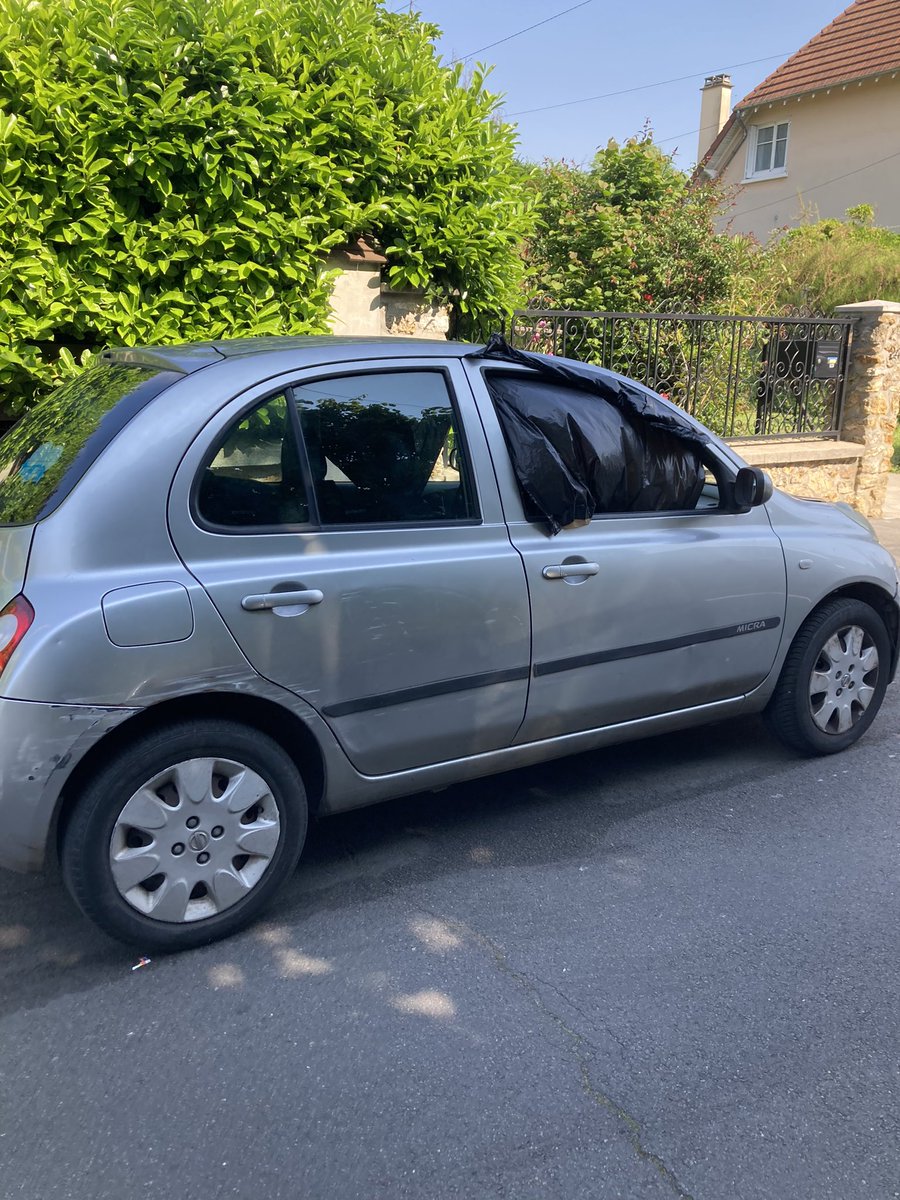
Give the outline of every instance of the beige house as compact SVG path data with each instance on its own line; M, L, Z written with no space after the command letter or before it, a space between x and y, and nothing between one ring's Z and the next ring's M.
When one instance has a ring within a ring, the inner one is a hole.
M726 74L708 77L702 90L698 170L735 188L735 201L727 220L734 233L751 233L764 242L775 229L799 224L805 216L842 218L849 206L872 204L878 225L900 229L900 0L857 0L763 81L731 111L731 80Z

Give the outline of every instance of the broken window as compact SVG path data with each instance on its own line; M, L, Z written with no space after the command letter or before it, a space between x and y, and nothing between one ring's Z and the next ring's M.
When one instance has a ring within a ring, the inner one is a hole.
M701 451L707 440L705 435L646 388L599 369L515 350L495 335L484 350L473 356L511 361L529 367L533 373L489 371L484 374L530 516L546 520L552 534L570 523L603 514L692 510L701 499L707 479Z

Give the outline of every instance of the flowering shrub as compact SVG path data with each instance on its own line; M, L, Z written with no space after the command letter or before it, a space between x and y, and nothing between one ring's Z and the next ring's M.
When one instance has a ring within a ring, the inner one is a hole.
M599 151L587 170L565 163L549 163L534 174L530 186L535 189L537 228L526 246L526 296L541 296L542 306L601 311L637 312L646 311L716 312L741 310L760 303L755 267L761 252L751 240L717 232L716 223L726 199L714 184L692 185L646 134L622 145L612 142Z

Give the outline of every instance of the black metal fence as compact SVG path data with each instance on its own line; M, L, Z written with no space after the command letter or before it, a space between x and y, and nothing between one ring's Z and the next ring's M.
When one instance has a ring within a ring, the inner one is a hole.
M592 362L637 380L679 404L715 432L729 438L836 437L839 433L852 325L852 319L756 317L677 314L632 314L531 309L514 312L506 327L507 337L517 347Z

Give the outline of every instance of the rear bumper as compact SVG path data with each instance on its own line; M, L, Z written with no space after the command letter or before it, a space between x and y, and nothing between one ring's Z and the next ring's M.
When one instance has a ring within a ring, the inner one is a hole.
M36 871L43 867L62 789L75 766L106 733L139 710L131 708L106 708L0 699L0 866L19 871Z

